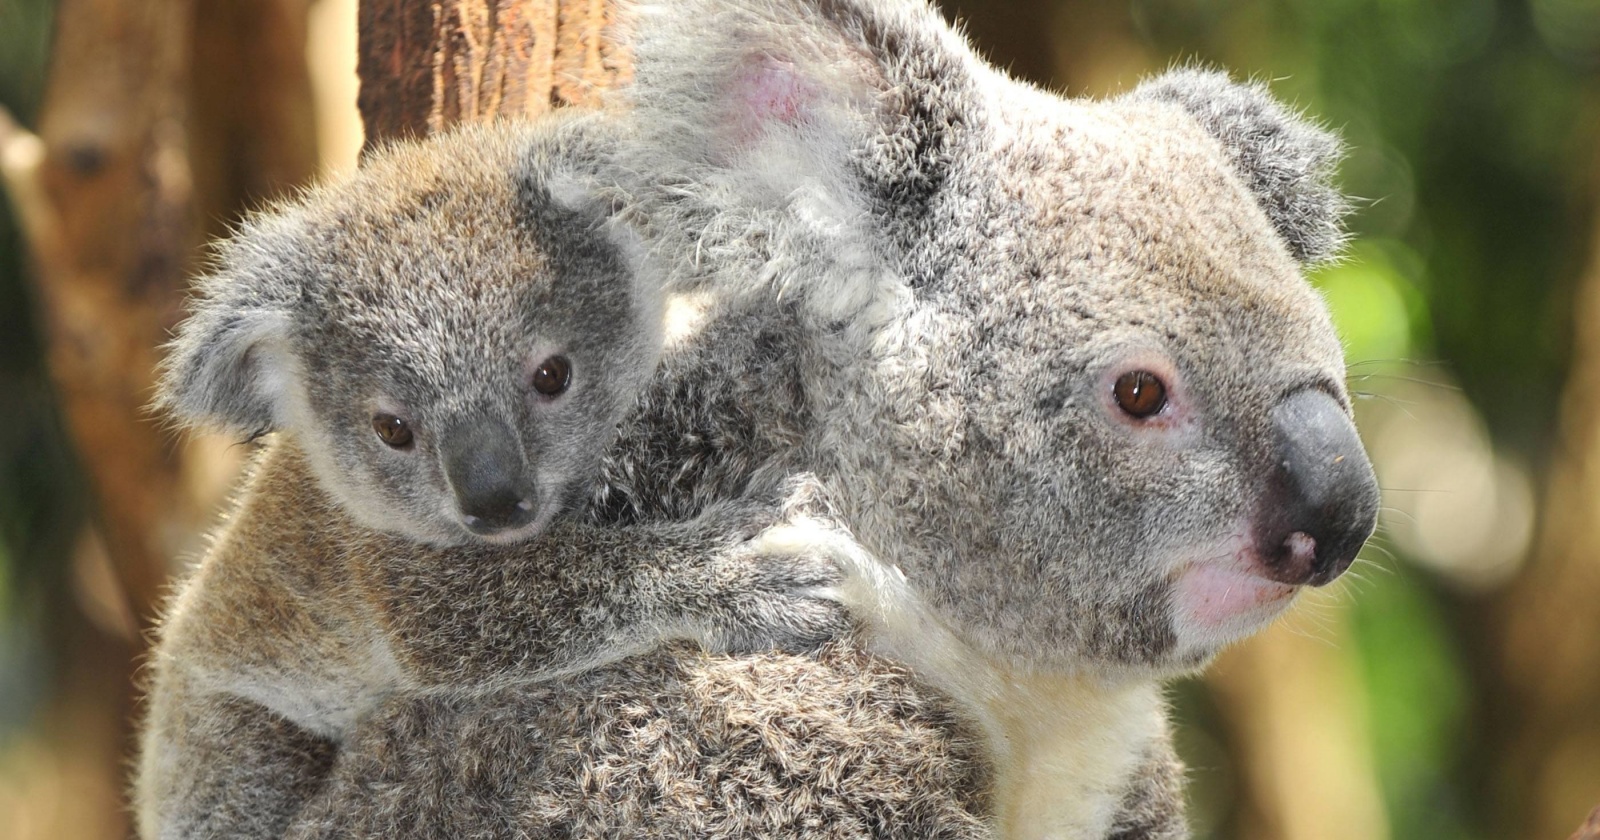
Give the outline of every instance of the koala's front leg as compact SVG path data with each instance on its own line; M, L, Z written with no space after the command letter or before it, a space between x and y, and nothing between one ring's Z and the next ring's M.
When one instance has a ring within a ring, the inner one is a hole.
M435 550L390 544L388 550L366 551L390 645L417 688L469 689L567 675L649 650L666 640L690 639L714 651L765 649L807 650L846 631L849 619L831 593L842 577L829 553L791 544L769 544L762 534L781 526L811 492L801 482L763 498L718 503L693 521L623 527L598 527L572 522L556 524L535 540L517 546Z
M326 779L336 753L334 744L297 726L259 704L231 694L201 692L184 675L158 670L149 700L150 710L133 792L142 840L176 840L180 838L278 838Z

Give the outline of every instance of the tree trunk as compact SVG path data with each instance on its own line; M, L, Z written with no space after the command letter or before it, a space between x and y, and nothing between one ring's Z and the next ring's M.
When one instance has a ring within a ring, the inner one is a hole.
M61 0L49 78L30 159L7 166L8 184L31 251L35 291L49 365L70 432L97 499L98 518L131 615L148 616L165 580L173 511L186 509L179 462L166 435L146 416L158 348L178 315L189 256L198 240L189 160L186 91L193 12L189 0ZM12 126L8 146L19 149L31 141Z
M225 4L187 0L59 0L49 73L35 136L0 112L0 169L31 257L32 289L50 372L69 434L93 497L93 523L72 560L76 601L47 607L62 664L39 728L47 756L22 782L20 825L37 837L117 837L129 834L122 793L134 710L134 671L176 559L199 548L199 536L230 477L234 456L214 440L180 441L148 411L160 349L180 315L188 280L205 238L252 204L312 176L316 158L305 63L305 21L309 0L239 0Z
M606 0L444 0L428 5L398 0L362 0L360 4L360 103L368 146L394 138L434 133L458 122L481 122L503 115L532 116L557 106L594 104L597 93L628 79L626 53L605 35L615 18L615 7Z

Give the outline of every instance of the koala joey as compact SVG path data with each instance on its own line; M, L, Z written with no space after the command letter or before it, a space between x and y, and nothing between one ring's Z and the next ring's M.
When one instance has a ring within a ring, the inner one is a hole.
M1338 250L1345 203L1329 181L1340 143L1273 100L1263 87L1196 70L1176 70L1109 101L1068 100L1010 79L984 62L920 0L672 0L633 13L634 83L624 91L636 138L618 150L654 239L678 256L675 336L656 379L607 458L598 508L628 518L690 513L759 475L816 473L838 510L785 531L796 544L838 541L856 574L841 587L852 612L869 620L852 666L806 665L806 683L860 699L853 710L880 723L912 717L902 705L874 700L893 670L872 654L899 660L978 725L994 772L984 821L1003 837L1170 837L1184 834L1158 687L1280 615L1305 587L1327 584L1347 568L1374 526L1378 490L1351 420L1341 349L1324 305L1301 271ZM975 836L893 816L949 810L966 796L928 760L889 749L863 761L897 762L893 806L842 779L826 755L859 755L879 731L866 724L811 729L802 748L768 717L792 706L789 686L743 680L682 657L588 675L608 693L635 679L648 740L600 738L527 693L497 699L518 714L399 705L362 743L361 756L319 799L317 826L395 826L431 801L436 832L473 833L494 805L438 795L489 778L492 792L527 792L519 829L568 835L785 836ZM403 732L429 731L463 758L372 770ZM498 755L495 748L520 729L535 729L575 760ZM734 770L720 745L753 728L760 742ZM836 813L881 815L866 830ZM773 781L763 767L794 768Z
M759 534L782 519L789 491L802 494L803 480L724 500L683 521L600 531L563 514L586 498L619 422L654 369L659 351L661 278L628 228L611 218L591 171L607 143L600 119L478 127L380 150L349 182L320 187L249 221L224 245L171 349L160 402L184 421L255 436L273 433L208 551L170 603L149 668L149 710L134 787L140 832L145 838L281 836L291 817L320 785L352 728L392 693L462 695L577 672L682 638L712 650L809 648L840 632L844 614L825 594L838 572L824 558L764 550Z

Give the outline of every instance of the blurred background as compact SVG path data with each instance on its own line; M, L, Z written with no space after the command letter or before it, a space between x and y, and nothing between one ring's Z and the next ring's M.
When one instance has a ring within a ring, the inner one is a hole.
M1342 183L1359 201L1349 259L1316 274L1344 337L1361 427L1386 495L1380 530L1351 574L1172 692L1180 747L1191 767L1192 817L1198 838L1566 838L1600 800L1600 215L1600 0L963 0L945 5L997 64L1068 95L1111 95L1172 64L1203 61L1258 80L1343 133L1351 148ZM129 834L123 799L137 656L175 558L192 554L241 457L226 441L181 441L144 414L156 345L177 317L178 295L205 238L285 188L352 169L362 136L356 110L356 0L0 0L0 107L0 167L9 202L0 206L0 838L117 838Z

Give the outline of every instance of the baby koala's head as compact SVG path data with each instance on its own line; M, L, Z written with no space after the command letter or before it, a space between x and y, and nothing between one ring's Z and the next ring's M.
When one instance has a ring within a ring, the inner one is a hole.
M221 247L215 269L199 280L196 298L169 351L159 402L182 421L251 436L284 431L303 449L325 489L363 525L438 545L477 539L503 543L533 536L590 482L619 421L652 371L659 351L661 280L650 269L640 242L607 212L596 171L601 145L595 118L569 118L546 123L473 127L379 151L347 182L317 188L249 221Z

